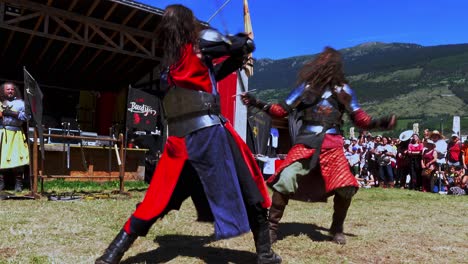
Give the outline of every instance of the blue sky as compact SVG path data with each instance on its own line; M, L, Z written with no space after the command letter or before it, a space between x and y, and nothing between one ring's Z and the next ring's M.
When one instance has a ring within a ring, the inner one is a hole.
M468 0L291 0L287 1L271 0L249 0L249 6L257 49L254 53L254 57L258 59L263 58L280 59L294 56L314 54L319 52L328 45L338 49L351 47L365 42L376 41L389 43L394 42L414 43L429 46L445 44L468 43ZM211 20L210 24L224 33L235 33L243 31L243 0L231 0L220 13ZM139 1L163 9L169 4L179 3L191 8L199 20L207 21L226 0L181 0L177 1L161 0L138 0Z

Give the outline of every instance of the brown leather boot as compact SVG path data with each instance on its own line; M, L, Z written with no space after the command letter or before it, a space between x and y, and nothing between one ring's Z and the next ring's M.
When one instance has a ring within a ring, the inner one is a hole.
M289 199L289 197L288 196L283 194L276 191L274 191L272 197L272 206L270 207L269 214L269 226L270 240L272 244L276 242L277 241L278 235L279 223L284 213L285 208L288 203Z
M130 247L136 239L138 235L129 235L122 229L114 239L109 246L105 251L104 254L95 261L95 264L118 264L122 258L124 254Z
M346 217L348 209L351 203L352 197L345 198L335 193L334 200L334 211L332 224L330 228L330 234L333 235L333 241L338 244L346 244L346 239L344 234L343 227L344 221Z

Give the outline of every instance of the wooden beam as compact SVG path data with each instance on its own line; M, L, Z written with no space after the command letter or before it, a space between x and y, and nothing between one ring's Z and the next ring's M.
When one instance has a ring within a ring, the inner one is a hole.
M82 53L84 51L85 47L83 45L72 60L70 64L68 66L66 70L68 71L79 57ZM118 4L114 3L109 10L108 10L103 18L103 20L107 20L108 18L113 12L117 6L117 5ZM87 41L88 42L92 40L96 34L96 32L94 32L90 35L92 36L88 36ZM85 24L85 30L86 34L89 34L89 24Z
M2 52L2 57L4 56L8 49L11 43L15 33L13 30L9 35L5 45ZM21 16L24 12L24 10L21 10ZM2 24L3 22L4 21L0 21ZM3 1L2 3L5 5L5 4Z
M2 57L4 56L8 49L14 36L15 32L13 30L9 35L4 48L3 47Z
M136 40L130 35L124 32L123 33L132 43L136 45L136 47L140 49L142 51L150 56L154 55L153 53L152 55L150 51L149 51L144 47Z
M77 39L81 41L84 41L84 38L82 37L72 29L68 26L60 19L56 17L52 16L51 18L58 23L58 25L64 29Z
M118 45L103 32L97 27L95 25L91 24L87 25L92 28L96 34L97 33L100 36L109 44L114 47L118 49L120 48L119 45Z
M4 2L0 2L0 23L4 23L5 5L5 3Z
M53 68L71 43L66 43L59 53L58 53L56 57L49 67L49 71ZM85 15L90 16L100 2L101 1L94 1L92 5ZM75 60L72 61L72 63L68 64L67 70L73 65L76 59L81 53L79 53L75 56ZM84 24L79 24L76 29L75 31L79 31L83 25ZM86 25L85 27L85 38L86 40L86 36L88 27ZM81 52L85 48L83 45L81 48Z
M112 53L99 67L99 68L96 69L94 73L96 74L101 71L101 69L111 61L116 55L116 53ZM141 22L140 23L137 28L140 29L144 27L149 21L153 16L153 14L149 14L149 15L145 17L145 19ZM123 45L125 45L128 41L129 40L125 40L125 41Z
M115 71L117 71L117 72L125 65L129 62L131 58L128 57L125 59L117 66ZM146 45L149 40L150 39L145 39L144 38L143 43L142 45Z
M40 55L38 57L35 63L37 64L35 65L39 64L39 63L50 47L53 42L53 39L49 39L45 47L42 51ZM78 1L79 0L74 0L70 5L67 10L70 11L75 7ZM53 35L58 35L56 34L60 31L60 27L57 27L54 32ZM81 26L81 24L80 24L75 31L78 31ZM97 3L100 1L96 1L93 3Z
M49 28L50 16L48 15L46 15L44 19L44 27L43 31L44 33L48 33L49 32Z
M130 19L136 14L137 10L138 9L133 9L124 19L122 22L122 25L127 25Z
M149 38L155 37L149 32L138 29L133 28L124 26L114 23L90 17L88 17L71 12L62 10L61 9L45 6L32 1L24 0L1 0L14 5L23 8L41 11L46 13L68 19L73 20L80 22L84 24L91 23L97 26L117 31L124 31L130 33L134 35Z
M130 61L130 58L128 57L122 61L119 65L119 66L116 67L116 71L119 71L124 65ZM144 39L142 45L146 45L149 40L150 39ZM156 33L158 29L156 28L153 32L153 34L157 34ZM155 42L155 39L152 39L153 42ZM151 48L154 49L156 48Z
M3 23L8 24L13 24L28 20L32 19L33 18L40 17L38 16L44 15L40 12L34 12L36 13L27 14L29 15L19 16L18 17L8 20L4 20Z
M29 40L17 63L20 63L27 53L34 37L37 36L48 38L47 44L36 61L37 65L41 61L51 46L54 40L57 40L65 43L64 47L56 56L54 61L50 66L49 71L54 67L66 51L70 44L75 44L81 46L79 51L74 58L68 67L72 67L85 48L94 48L98 49L87 65L89 66L104 50L112 53L111 58L106 61L111 61L115 54L122 54L147 59L159 61L161 59L154 56L154 47L148 48L145 44L154 42L155 36L152 32L142 30L143 26L138 28L134 28L125 26L134 14L142 9L133 8L124 20L124 25L110 22L106 21L116 7L119 6L120 2L113 2L112 6L107 12L104 20L78 14L70 12L79 0L74 0L70 5L67 11L50 6L53 0L48 0L47 6L36 1L24 0L0 0L3 6L7 3L21 8L21 11L28 10L38 14L29 14L29 19L41 14L34 28L30 28L26 25L22 24L10 24L0 23L0 28L4 28L11 31L8 39L2 52L5 54L13 39L15 31L30 34ZM50 17L60 25L55 29L55 33L49 32L48 21ZM67 21L75 21L81 24L75 30L69 27ZM132 42L137 48L133 51L128 47L125 51L125 43ZM93 43L92 40L97 34L107 42L103 43L98 40ZM154 14L148 14L140 25L146 24ZM120 32L124 36L122 41L116 43L115 36L119 36ZM87 35L86 24L93 29L92 35ZM71 34L71 36L65 35L57 35L62 29ZM38 31L44 20L44 30ZM92 1L93 5L97 6L100 1ZM26 20L27 16L23 16L20 20L22 21ZM79 30L85 26L84 32ZM14 19L9 23L15 23Z
M16 63L17 66L20 65L22 61L30 46L34 37L34 35L31 35L28 40L24 48L23 49L22 53ZM36 31L38 30L44 18L44 14L41 14L35 25L33 30ZM50 6L52 4L53 0L48 0L47 5L48 6Z
M64 42L68 42L74 44L94 48L99 49L103 49L108 51L115 52L135 57L139 57L152 60L159 61L161 58L149 56L145 54L142 54L123 50L109 47L107 46L89 43L85 43L72 39L64 37L57 36L53 36L49 34L44 33L18 27L14 26L2 25L0 23L0 28L2 28L14 31L22 32L24 33L47 38L51 38L55 40L59 40Z
M89 67L90 64L101 54L103 50L100 50L96 51L92 58L83 66L80 72L82 72ZM124 25L126 25L132 17L136 14L137 10L138 9L133 9L125 18L122 23ZM123 33L121 32L113 32L112 36L109 38L112 39L118 34L123 37ZM124 49L123 42L121 39L119 42L119 47L120 49Z

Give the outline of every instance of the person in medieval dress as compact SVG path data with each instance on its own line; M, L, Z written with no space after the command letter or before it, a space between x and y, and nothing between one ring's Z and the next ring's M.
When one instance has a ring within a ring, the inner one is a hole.
M5 177L9 171L15 179L15 186L14 188L16 192L21 192L23 187L23 179L24 169L26 165L29 165L29 151L26 136L23 130L23 125L29 118L25 111L25 105L18 88L16 85L10 82L5 82L0 88L1 107L0 108L0 135L1 139L0 152L0 192L5 188Z
M199 23L195 18L191 10L181 5L171 5L166 8L158 31L162 46L165 52L162 64L167 70L162 74L162 88L168 90L163 100L163 104L168 125L168 136L163 153L159 161L144 199L139 205L101 257L97 258L96 263L118 263L128 249L138 236L145 236L152 225L170 211L179 209L183 201L191 196L198 214L198 220L214 222L215 238L222 239L237 236L252 230L255 243L258 263L281 263L281 258L271 250L271 246L267 216L267 209L271 204L267 188L253 155L229 122L220 113L219 97L216 82L241 67L247 55L254 50L254 44L247 35L224 36L212 29L198 30ZM213 66L213 59L222 57L226 59L221 63Z
M357 127L367 130L376 128L383 129L390 129L394 127L397 118L393 115L378 119L372 118L359 106L356 96L344 76L341 54L331 47L327 47L316 58L304 65L299 74L298 85L283 102L274 104L267 103L257 99L249 93L244 93L241 98L244 104L262 109L274 117L285 117L296 111L300 116L302 124L285 161L268 180L268 185L273 189L272 202L269 215L270 229L270 235L272 242L276 241L279 223L290 198L306 201L324 201L328 197L334 194L334 212L330 232L333 237L333 241L339 244L345 244L346 240L343 231L343 225L353 196L360 186L350 170L343 151L343 138L341 129L343 124L343 114L347 113L352 121Z

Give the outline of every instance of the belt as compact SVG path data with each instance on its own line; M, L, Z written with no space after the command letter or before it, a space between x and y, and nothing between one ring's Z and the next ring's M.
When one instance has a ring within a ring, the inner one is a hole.
M6 126L0 125L0 129L4 129L12 131L18 131L22 130L22 127L12 126Z
M315 125L308 125L301 127L301 131L305 132L314 133L319 133L323 132L324 127L323 126ZM327 134L341 134L341 132L339 128L333 127L328 129L324 132Z
M221 116L208 114L204 114L204 115L181 118L172 119L168 119L168 135L171 136L183 137L190 133L203 128L216 125L220 125L224 123L223 117Z

